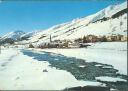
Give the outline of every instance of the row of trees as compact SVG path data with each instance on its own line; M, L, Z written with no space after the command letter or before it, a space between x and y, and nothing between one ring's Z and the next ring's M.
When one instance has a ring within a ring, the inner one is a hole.
M91 35L87 35L87 36L82 37L84 38L79 38L74 41L76 42L83 43L96 42L103 42L112 41L110 40L109 40L107 36L102 36L98 37L100 36ZM111 35L109 38L112 39ZM114 42L114 39L113 40Z
M3 44L10 43L8 44L13 44L14 42L14 40L10 38L5 38L7 39L1 40L0 41L1 46Z

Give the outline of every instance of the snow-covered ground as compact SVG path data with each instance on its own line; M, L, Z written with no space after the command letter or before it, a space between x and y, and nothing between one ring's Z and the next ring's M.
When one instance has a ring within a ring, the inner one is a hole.
M79 81L70 73L64 70L59 70L53 67L50 67L48 62L46 61L39 61L31 57L24 55L19 49L15 49L16 46L10 46L9 50L6 48L2 48L2 52L0 55L0 90L54 90L58 90L63 89L67 87L81 86L90 85L101 85L101 83L97 82L83 81ZM41 44L46 41L47 43L49 40L50 35L54 41L55 40L73 39L72 40L79 38L82 38L83 36L91 34L99 36L100 35L105 35L118 34L127 35L127 14L125 13L122 15L116 18L112 19L112 15L117 13L118 12L127 8L127 2L124 2L123 4L117 5L108 6L108 7L98 12L97 13L83 18L75 19L70 22L65 23L57 25L54 26L48 29L41 31L26 33L25 33L21 31L17 31L9 33L3 36L1 39L11 38L15 40L16 40L22 37L30 37L29 40L20 41L21 44L30 43L35 42L32 44L36 46ZM91 44L92 46L85 48L62 49L33 49L38 52L43 53L43 51L49 52L53 52L53 56L55 53L70 57L74 57L86 60L88 62L95 62L112 65L115 69L119 70L119 73L127 75L127 42L107 42L105 43L99 43ZM125 81L125 80L117 78L107 77L98 77L95 79L103 81L112 81L114 82L119 81ZM96 21L103 18L107 18L109 17L110 19L100 22L102 21ZM17 45L19 47L25 48L25 46ZM86 66L82 65L78 67L84 68ZM111 66L106 66L103 68L111 68ZM102 66L100 65L95 65L98 66Z
M70 73L66 71L62 70L57 70L56 68L52 67L52 68L50 67L48 62L41 60L43 61L38 61L34 59L31 57L24 55L23 54L20 50L12 48L8 48L10 49L2 49L2 53L0 55L0 90L58 90L63 89L67 87L81 86L90 85L96 85L101 86L101 83L97 82L83 81L79 81Z
M35 49L38 51L44 51L51 52L64 55L66 56L80 58L80 59L84 59L88 62L97 62L106 64L110 64L110 65L114 66L114 68L119 70L119 73L124 74L126 75L127 73L127 42L107 42L105 43L101 42L103 43L99 43L91 44L93 45L87 48L83 48L69 49L41 49L43 50L39 49Z
M2 48L2 50L0 56L0 89L3 90L32 90L36 89L41 90L60 90L69 87L82 86L91 85L95 85L102 86L102 83L97 82L85 81L80 81L75 78L71 73L64 70L59 70L53 67L50 67L48 62L46 61L39 61L23 54L19 49L13 48ZM108 42L104 43L96 43L91 46L87 48L83 48L63 49L31 49L38 53L38 52L42 53L44 53L39 51L44 51L51 52L64 55L66 56L80 58L80 59L84 59L88 62L96 62L113 65L115 69L118 69L120 73L127 75L127 43L125 42ZM125 81L126 83L126 80L118 78L108 77L96 77L97 80L113 82L120 81ZM98 65L96 66L101 66L99 65Z
M121 81L122 82L126 82L128 81L120 78L109 77L105 76L100 76L102 77L96 77L96 80L104 81L109 82L116 82Z

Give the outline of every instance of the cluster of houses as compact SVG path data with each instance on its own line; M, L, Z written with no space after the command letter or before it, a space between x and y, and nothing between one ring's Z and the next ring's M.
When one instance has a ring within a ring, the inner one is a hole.
M123 35L110 35L112 36L107 36L107 41L123 41L121 42L126 41L127 41L128 37Z
M68 45L73 44L72 41L66 40L54 40L56 41L48 42L43 42L42 44L38 45L38 48L42 48L40 49L47 48L69 48L70 46ZM77 44L77 46L78 46L78 45Z
M49 42L43 43L39 45L38 44L38 48L42 48L40 49L47 48L77 48L91 46L88 44L75 42L68 40L58 40L58 42L52 41L54 42ZM34 46L30 45L31 48L34 48ZM56 39L56 41L57 41L57 40Z
M101 36L89 35L82 37L84 38L79 38L72 41L70 40L56 40L52 41L50 36L50 42L43 42L42 44L38 45L38 48L42 48L40 49L47 48L78 48L90 46L88 43L103 42L107 42L122 41L127 41L127 36L121 35L113 35L115 34L108 36ZM31 43L29 46L30 48L34 48L34 47Z
M118 34L119 35L113 34L112 35L104 36L100 36L90 35L84 36L82 40L83 40L84 43L86 43L93 42L91 43L96 42L108 42L121 41L127 41L128 37L127 39L127 36Z

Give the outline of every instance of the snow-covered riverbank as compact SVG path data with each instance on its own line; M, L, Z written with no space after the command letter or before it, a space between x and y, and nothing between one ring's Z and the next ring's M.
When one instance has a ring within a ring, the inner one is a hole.
M83 48L71 49L35 49L38 51L42 51L51 52L64 55L65 56L72 57L81 58L79 59L84 59L88 62L97 62L107 64L113 65L115 69L118 69L119 71L119 73L124 74L126 75L127 73L127 42L108 42L104 43L99 43L91 44L93 45L87 48Z
M0 55L0 90L32 90L36 89L41 90L58 90L63 89L69 87L81 86L90 85L100 85L101 87L101 83L97 82L85 81L78 81L71 73L66 71L67 70L59 70L54 67L50 67L49 65L50 65L48 61L34 59L34 58L23 54L19 49L11 48L8 49L4 48L3 50L2 48L2 53ZM88 62L95 62L113 65L115 69L118 69L120 73L125 74L127 74L127 43L125 42L117 42L113 43L98 43L94 44L90 47L86 49L86 48L66 49L29 49L34 51L31 52L43 54L45 52L53 52L49 54L55 56L58 54L61 54L65 56L72 57L81 58L79 59L84 59ZM119 78L114 78L114 80L117 79L121 79ZM103 79L105 79L104 76ZM101 65L96 65L99 66Z
M34 59L31 57L24 55L23 54L20 50L14 49L4 49L0 55L0 90L58 90L63 89L69 87L81 86L92 85L101 85L101 83L97 82L83 81L79 81L70 73L66 71L62 70L57 70L56 68L52 67L52 68L50 67L48 62L41 60L43 61L38 61Z

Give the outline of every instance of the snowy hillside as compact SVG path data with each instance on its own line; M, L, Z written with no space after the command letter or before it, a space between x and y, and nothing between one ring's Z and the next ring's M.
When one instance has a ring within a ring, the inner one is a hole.
M35 35L41 31L31 31L33 32L29 32L24 34L19 37L21 38L29 38Z
M2 36L2 39L5 39L10 38L14 40L16 40L20 38L20 36L21 36L26 33L22 31L15 31L13 32L7 33L6 35Z
M38 41L38 45L39 44L45 41L49 41L49 38L51 34L52 40L56 40L73 39L84 37L82 36L91 34L98 35L105 35L118 34L127 35L127 3L125 2L119 5L113 5L109 6L106 8L100 11L95 14L82 18L79 18L75 19L70 22L65 23L58 25L56 25L48 29L38 33L32 37L30 39L28 42L33 42Z
M104 9L96 13L86 17L80 18L75 19L69 22L64 23L62 24L56 25L48 29L39 31L34 31L26 33L25 33L21 31L17 31L11 32L3 36L0 40L4 40L9 38L15 40L19 40L17 39L24 40L19 42L21 43L32 43L41 44L43 42L49 42L50 40L50 35L52 39L53 40L62 40L67 39L73 40L78 38L82 38L84 36L91 34L98 36L101 35L109 35L116 34L127 35L127 10L128 12L127 6L127 2L124 2L124 3L117 5L111 5Z
M45 90L43 91L49 90L54 91L52 90L71 91L85 91L83 90L92 91L127 91L128 88L127 58L127 14L128 10L126 1L124 3L116 5L111 5L104 9L94 14L90 15L86 17L74 19L74 20L53 26L50 28L45 30L35 31L28 32L26 33L22 31L17 31L11 32L3 36L0 36L0 90ZM27 15L25 13L25 18ZM34 4L31 6L34 7Z
M19 42L23 40L24 40L24 44L25 42L26 41L31 37L35 35L41 31L34 31L26 33L22 31L12 31L14 32L10 32L5 35L1 37L0 38L0 44L13 43L17 41L19 41Z

